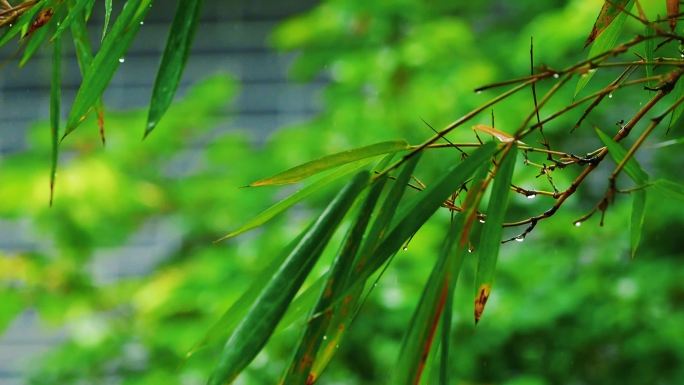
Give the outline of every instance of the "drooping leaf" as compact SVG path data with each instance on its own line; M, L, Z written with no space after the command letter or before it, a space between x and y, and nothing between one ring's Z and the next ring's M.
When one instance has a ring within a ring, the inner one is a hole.
M615 45L619 36L622 31L624 23L628 14L618 11L624 7L627 11L632 4L631 0L617 0L612 4L619 4L619 7L611 5L606 1L597 21L603 20L599 25L600 29L596 29L596 23L594 29L598 32L592 37L594 30L587 41L587 45L593 42L587 58L592 58L613 48ZM579 78L574 95L576 96L588 83L594 75L594 71L590 70ZM607 6L610 11L606 11L608 16L615 12L612 17L602 16Z
M344 166L319 179L311 184L305 187L263 211L236 230L217 240L217 242L234 237L262 225L312 194L337 181L369 163L367 160L360 160Z
M56 24L58 17L53 18L51 15L48 20L43 23L40 27L34 27L36 22L34 22L29 30L29 32L24 38L26 43L22 57L19 63L19 67L23 67L28 61L37 51L46 40L52 25ZM56 12L51 8L45 8L50 10L50 12ZM38 15L39 18L43 11Z
M409 146L407 142L403 141L388 141L358 148L326 156L303 164L292 168L268 178L262 179L254 182L249 185L253 187L271 185L278 185L294 183L322 171L355 161L384 154L391 153L407 149Z
M662 193L670 198L679 200L684 202L684 185L670 180L664 179L659 179L654 182L654 187Z
M486 213L486 220L481 233L477 254L478 263L476 276L474 312L475 323L479 322L491 292L501 241L503 229L502 227L508 204L508 200L513 172L514 172L517 153L517 147L513 144L503 157L496 172L488 207Z
M623 15L623 9L627 9L631 0L605 0L601 10L585 43L585 47L593 42L602 34L607 31L607 29L614 21L617 22L616 18L620 15Z
M221 354L218 365L214 369L208 383L210 385L219 385L231 382L251 361L267 342L290 303L314 265L335 230L358 195L367 185L369 178L369 172L362 172L357 175L335 198L317 220L262 290L243 319L228 339Z
M666 0L667 13L669 20L670 30L675 31L677 23L677 19L679 14L680 2L679 0Z
M53 52L51 78L50 97L50 122L52 154L51 159L50 184L50 193L49 204L52 206L54 195L55 184L57 167L59 155L59 135L61 96L61 80L62 72L61 67L62 43L61 38L57 37L53 42Z
M627 152L620 144L616 142L609 136L597 128L596 131L599 137L607 148L608 152L615 162L619 164L626 156ZM624 170L630 177L633 181L639 185L645 185L648 181L648 175L641 167L634 157L631 157L627 162L624 168Z
M635 255L640 242L645 214L646 192L644 189L632 192L633 198L630 227L630 246L632 259Z
M103 42L106 36L111 16L113 3L112 5L112 0L104 0L104 12L105 10L103 28L101 42Z
M428 279L404 337L395 368L392 374L391 384L408 385L418 385L439 323L447 303L452 296L450 294L459 273L468 244L467 238L481 198L482 182L487 173L488 163L480 164L480 169L472 183L463 206L463 211L455 217L448 231L439 256ZM449 324L442 324L446 328L450 327L451 318L447 316ZM448 352L448 342L441 347Z
M332 319L333 311L330 307L332 298L345 288L346 278L352 273L354 259L360 247L362 239L374 208L388 178L385 175L375 181L358 214L354 224L347 234L343 247L333 262L328 278L315 307L313 308L302 337L299 341L296 351L280 382L282 384L295 385L299 384L306 385L313 383L314 378L310 372L313 365L313 359L317 354L326 337L326 332Z
M170 105L178 87L184 69L197 27L203 0L178 0L177 9L171 27L165 48L157 74L152 94L144 136L146 137L156 126Z
M129 0L117 18L110 32L105 37L99 50L85 74L83 81L77 93L67 119L65 136L74 130L85 118L87 114L102 95L122 61L125 53L140 27L140 23L146 15L150 8L151 0Z

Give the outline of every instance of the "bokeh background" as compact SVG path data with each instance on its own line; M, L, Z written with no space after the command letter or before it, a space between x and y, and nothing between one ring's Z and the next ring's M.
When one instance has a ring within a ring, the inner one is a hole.
M250 284L254 276L318 214L336 187L318 194L262 228L221 244L214 241L297 188L240 189L251 181L324 154L398 137L417 143L432 134L424 122L440 128L497 94L497 90L475 94L475 86L530 73L529 40L534 37L535 64L561 68L587 56L582 45L603 2L596 0L451 1L447 0L207 1L178 100L150 138L140 141L151 87L175 3L157 2L107 93L107 146L102 149L94 122L88 122L64 141L54 207L48 208L49 138L48 125L49 57L41 54L20 70L13 61L0 69L0 384L203 384L222 346L219 339L187 360L185 355ZM579 227L571 225L603 196L609 167L598 173L552 218L541 223L525 240L503 246L493 295L478 327L472 323L473 261L467 261L456 293L453 374L457 384L541 385L546 384L683 384L684 376L684 246L684 210L680 202L650 191L642 246L634 259L629 252L630 197L619 196L600 228L596 217ZM395 259L368 300L320 384L382 384L392 369L401 339L435 258L450 216L440 211ZM616 93L573 134L567 134L581 110L546 126L552 145L581 154L599 147L593 126L613 133L619 120L629 118L650 95L637 88ZM239 380L239 384L274 384L287 364L305 317L292 316ZM649 173L681 181L681 145L653 148L653 144L682 134L677 124L666 139L663 129L638 156ZM532 107L531 92L523 92L493 109L497 128L512 132ZM460 155L447 149L428 154L416 174L427 183ZM553 201L542 196L532 199L515 196L508 219L522 218L544 211ZM519 166L515 177L524 187L551 189L535 168ZM74 58L65 60L65 101L72 97L80 81ZM549 113L573 101L573 82L541 112ZM595 89L615 77L620 71L601 70L587 89ZM553 174L559 188L566 186L578 170ZM311 277L320 276L335 251L331 247ZM451 135L452 140L473 141L468 128ZM103 17L96 13L90 34L97 37ZM472 122L490 124L489 112ZM624 38L640 30L629 24ZM540 86L540 94L553 84L551 80Z

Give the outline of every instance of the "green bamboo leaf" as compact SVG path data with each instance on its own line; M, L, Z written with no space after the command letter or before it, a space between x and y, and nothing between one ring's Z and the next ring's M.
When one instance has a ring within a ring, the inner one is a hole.
M262 290L244 318L230 336L225 345L218 364L214 369L208 383L210 385L219 385L231 382L251 361L267 342L290 303L314 265L330 238L359 193L366 187L369 179L369 172L361 172L336 196L295 248L287 257L281 266Z
M670 120L668 126L668 131L678 122L681 117L684 110L684 102L675 108L670 116ZM671 93L676 101L679 98L684 96L684 81L678 81L675 86Z
M476 276L476 293L474 307L474 316L476 324L480 319L491 291L503 230L502 226L507 208L511 182L517 155L517 147L513 144L509 151L503 155L496 173L486 214L486 220L481 233L477 254L478 258L478 264Z
M370 217L387 180L387 175L384 176L375 181L360 210L354 223L347 235L343 246L334 261L324 288L321 292L317 304L312 310L310 318L293 357L280 382L282 384L294 385L299 384L311 384L315 379L310 372L313 365L312 357L316 356L326 337L326 332L331 322L332 312L329 308L333 297L345 288L346 279L352 272L354 259L360 247L363 236L370 221Z
M623 8L629 10L632 4L632 0L616 0L610 4L607 0L587 41L587 45L593 43L588 55L589 59L614 48L618 38L622 31L625 22L628 14L619 10ZM574 95L577 96L581 90L585 87L594 75L594 71L592 70L581 76L578 81Z
M37 51L41 46L46 39L48 35L51 25L55 23L56 17L55 17L49 21L48 24L38 29L25 38L29 40L26 43L22 57L19 63L19 67L23 67Z
M177 89L184 69L197 27L203 0L179 0L160 65L157 74L152 94L144 136L145 137L154 129L170 105Z
M112 11L112 0L106 0L104 1L105 11L103 29L102 33L101 42L103 42L106 36L109 24Z
M394 181L392 186L383 198L383 202L376 215L372 225L364 238L362 246L355 260L353 269L355 273L362 270L380 241L385 237L400 201L407 188L416 166L420 158L420 154L418 154L407 161ZM360 304L364 286L358 284L343 294L336 295L336 297L344 297L344 300L338 303L332 308L333 314L332 319L326 333L327 339L317 355L310 371L310 378L315 381L321 374L337 351L342 339L352 322ZM350 275L345 278L345 287L349 287ZM379 166L380 170L387 164ZM389 161L388 156L385 160Z
M366 160L361 160L342 167L321 178L313 183L305 187L263 211L243 225L239 228L220 238L216 242L231 238L258 227L264 224L306 198L312 194L337 181L362 167L367 165L370 162Z
M76 18L80 18L84 16L82 12L88 4L94 3L94 0L76 0L71 2L69 11L64 19L60 23L50 40L53 40L58 37L68 28L69 28Z
M268 178L262 179L254 182L248 185L254 187L259 186L288 184L297 182L307 177L328 169L359 160L384 154L397 152L409 148L408 142L402 141L388 141L341 152L323 157L289 169Z
M415 197L412 203L403 212L401 218L377 247L372 254L373 258L351 277L348 287L352 288L363 283L394 254L400 249L407 239L417 232L420 228L434 213L450 195L466 182L483 163L488 162L489 158L495 153L497 147L494 142L489 142L480 147L463 161L449 168L441 177Z
M86 72L82 83L77 93L67 120L64 137L74 130L85 118L87 114L103 93L119 66L127 49L140 28L140 23L145 17L151 6L151 0L129 0L116 20L110 32L104 39L99 51L95 56L91 65Z
M684 185L670 180L664 179L659 179L654 182L654 187L669 198L676 199L684 202Z
M596 128L596 132L601 140L607 148L610 155L616 163L620 163L626 156L627 152L620 144L616 142L609 136L601 131L600 129ZM625 172L633 179L633 181L639 185L645 185L648 181L648 175L641 167L634 157L631 157L627 162L624 168Z
M632 192L633 200L630 227L630 246L632 259L635 255L640 242L643 226L645 214L646 192L644 189Z
M50 185L50 196L49 203L51 207L53 202L57 167L59 155L59 131L60 117L61 95L61 85L62 67L61 63L62 43L61 38L57 37L53 42L53 51L50 94L50 117L51 137L52 151L51 160Z
M82 76L85 76L87 69L91 66L93 58L88 32L86 27L85 10L78 15L71 24L71 28L78 65ZM102 144L104 145L106 141L105 137L104 120L104 104L102 98L99 98L94 107L96 112L99 131ZM73 9L69 12L74 12Z
M440 255L435 264L413 315L408 329L404 337L390 384L407 385L418 385L439 323L445 309L449 300L453 298L450 294L455 285L468 245L468 235L476 216L483 187L482 182L488 172L488 165L485 161L480 166L479 170L472 183L463 206L464 210L452 222L443 244ZM449 340L442 347L448 361L448 350ZM443 328L450 328L451 319L449 315L447 324L442 324Z
M29 10L28 10L21 15L10 27L6 29L4 33L0 39L0 47L4 45L21 32L27 30L32 21L34 17L45 5L48 1L43 0L33 5Z

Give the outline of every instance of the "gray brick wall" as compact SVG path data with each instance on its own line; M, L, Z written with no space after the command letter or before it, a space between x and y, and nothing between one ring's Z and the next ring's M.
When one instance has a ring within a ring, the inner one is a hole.
M267 48L267 37L274 26L288 16L307 9L313 5L313 0L280 1L274 0L226 1L206 0L201 23L179 94L183 94L186 87L210 74L223 71L233 74L241 83L241 91L230 114L231 118L222 129L248 128L262 137L279 126L307 118L317 111L316 94L326 81L321 80L308 84L299 84L288 82L286 75L292 56L275 53ZM50 56L40 53L22 69L16 68L16 60L0 69L0 157L26 149L26 129L34 121L48 118ZM141 29L140 34L112 82L105 96L107 109L142 107L148 103L154 76L176 2L158 0L154 4L150 15ZM65 337L66 330L45 331L33 311L27 311L18 318L0 339L0 385L23 384L22 375L31 358L47 350ZM162 240L155 236L161 224L152 224L123 249L103 250L95 256L92 271L97 280L105 282L121 276L143 274L155 263L155 256L163 255L162 244L169 244L168 236ZM34 249L38 246L27 222L21 221L0 221L0 250L10 251ZM74 58L65 59L65 75L64 82L65 98L72 98L81 79ZM131 263L121 262L129 252L143 247L150 260ZM91 36L97 36L101 30L102 16L100 11L94 15L91 25ZM12 55L15 47L11 45L0 50L0 60ZM107 265L107 261L118 261L115 266ZM174 233L169 228L164 234ZM115 6L123 2L114 0ZM116 254L117 258L107 257Z

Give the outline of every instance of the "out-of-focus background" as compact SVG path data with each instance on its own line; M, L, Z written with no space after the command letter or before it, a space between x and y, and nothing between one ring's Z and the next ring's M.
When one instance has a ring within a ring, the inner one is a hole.
M20 70L14 60L0 70L0 384L203 384L221 348L220 338L187 360L186 353L248 286L253 278L321 209L333 191L320 193L262 228L222 243L211 243L295 189L291 188L239 189L251 181L324 154L389 139L404 138L416 143L432 134L424 122L440 128L497 94L497 90L476 94L472 90L481 84L529 74L529 38L534 37L535 64L561 68L587 56L582 45L603 2L596 0L550 1L343 0L329 1L207 1L178 100L150 138L141 141L147 102L175 3L157 1L105 96L107 145L101 148L95 122L87 122L64 141L53 208L48 208L49 136L47 124L50 56L40 54ZM472 325L473 265L467 261L457 292L453 374L460 384L684 384L684 250L679 236L684 230L684 208L669 198L650 192L642 245L635 259L629 254L630 197L619 196L601 228L596 217L577 228L571 223L593 206L605 190L605 173L599 173L552 218L543 222L523 241L503 246L494 291L481 324ZM398 256L374 290L320 384L379 384L392 368L403 333L433 263L449 216L445 211L436 215ZM598 148L594 125L613 133L619 120L627 118L650 96L643 90L618 91L572 135L567 134L581 110L545 127L553 146L580 153ZM280 329L238 382L242 384L274 384L287 363L304 319L290 319ZM642 151L639 159L652 174L681 180L681 145ZM531 92L522 93L493 109L497 128L511 132L532 109ZM417 174L427 182L460 155L449 149L428 154ZM509 219L520 219L546 210L551 199L514 197ZM79 83L78 69L69 49L65 52L65 101L72 97ZM551 188L533 167L519 167L516 177L526 188ZM573 101L574 82L541 112L550 113ZM602 69L587 88L594 89L620 73ZM554 174L554 183L563 188L576 175L577 169ZM89 29L94 41L102 29L102 15L98 10ZM452 140L474 140L466 128L452 135ZM490 123L489 112L472 123ZM674 126L670 136L681 135L681 127ZM551 80L540 86L540 94L552 85ZM629 26L625 36L641 31ZM325 273L321 263L314 275Z

